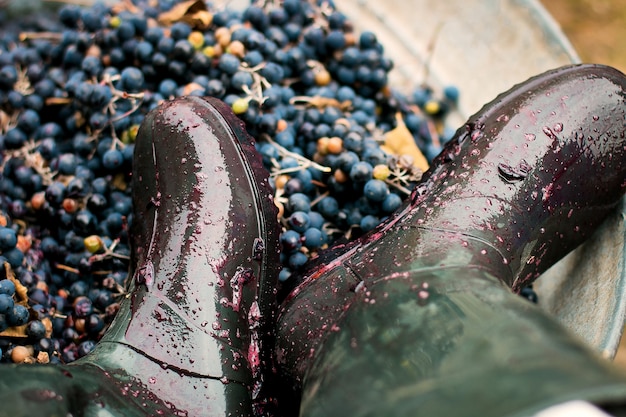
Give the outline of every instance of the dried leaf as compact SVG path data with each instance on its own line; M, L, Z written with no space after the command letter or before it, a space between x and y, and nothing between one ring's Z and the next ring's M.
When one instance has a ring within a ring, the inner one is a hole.
M117 173L113 178L111 185L116 189L122 191L126 190L128 186L126 179L123 173Z
M37 356L36 361L37 363L46 364L50 362L49 355L47 352L39 352Z
M41 321L43 324L46 330L45 335L46 338L50 338L52 336L53 328L51 319L48 317L44 317Z
M415 166L424 172L428 169L428 161L416 145L412 134L406 126L400 113L396 114L397 126L385 134L385 140L383 145L381 145L381 149L390 154L399 156L404 155L410 156L413 160L413 165Z
M209 28L213 20L213 14L210 12L205 10L201 10L192 14L186 15L181 20L189 24L192 28L203 31Z
M133 4L132 1L128 0L122 0L124 1L119 1L113 4L112 8L112 12L116 15L126 11L130 12L134 14L139 14L141 11L138 7Z
M192 28L202 30L206 29L212 23L213 15L207 9L205 2L198 0L191 0L179 3L170 10L159 15L158 20L160 24L168 26L177 22L187 22Z
M290 104L295 105L305 105L322 109L328 107L335 107L345 111L351 107L352 103L348 100L341 102L333 98L329 98L320 96L297 96L290 99Z
M0 111L0 132L5 132L9 127L11 118L10 117L5 111L1 110Z
M0 333L0 337L14 338L25 339L28 337L27 334L27 330L28 324L24 324L26 325L19 326L15 326L8 328Z

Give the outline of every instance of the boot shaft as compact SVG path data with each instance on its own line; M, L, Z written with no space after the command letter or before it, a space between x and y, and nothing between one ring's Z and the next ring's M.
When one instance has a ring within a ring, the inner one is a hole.
M418 415L439 416L516 417L532 415L547 407L575 399L587 400L601 406L610 405L622 407L613 410L623 410L626 403L626 377L597 356L553 319L525 300L513 294L497 278L482 270L455 267L414 273L365 285L355 296L348 310L319 349L303 381L302 403L299 412L300 417L318 417L330 415L349 415L353 417L388 415L406 417Z
M549 267L587 238L616 206L622 197L626 176L625 99L626 79L622 73L610 67L595 65L581 65L560 68L532 78L496 98L468 120L433 163L434 169L427 173L428 178L413 196L411 213L398 222L399 227L428 227L455 232L484 241L501 251L513 274L510 278L498 271L493 272L516 290L530 283Z
M359 337L358 329L352 333L341 325L347 316L360 317L351 310L365 288L439 270L452 283L465 280L470 273L481 271L493 281L517 290L526 285L586 239L615 207L623 195L626 155L624 90L626 86L624 75L610 67L583 65L562 68L534 77L501 95L471 118L446 146L404 207L359 241L336 249L329 260L308 271L301 285L287 297L281 306L277 335L277 358L285 375L298 389L310 371L318 366L312 363L326 346L325 339L343 331ZM377 305L381 299L366 296L369 302ZM419 289L422 282L413 282L407 287ZM383 348L378 354L385 356L388 352Z
M120 358L128 357L124 371L152 392L184 410L217 410L213 415L222 415L219 410L241 416L252 415L254 403L262 403L271 364L272 327L276 306L274 290L278 264L278 230L271 190L259 156L255 153L253 141L228 106L218 100L186 96L164 104L147 115L138 133L135 150L133 193L134 212L133 229L133 279L129 294L110 329L85 362L93 362L108 371L116 369ZM180 386L180 390L172 391L170 384Z

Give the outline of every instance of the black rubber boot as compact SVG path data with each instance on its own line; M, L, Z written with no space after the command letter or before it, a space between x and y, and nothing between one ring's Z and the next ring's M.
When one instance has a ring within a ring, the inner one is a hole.
M0 390L11 415L104 415L127 416L181 415L192 416L239 416L272 415L270 357L276 304L275 289L279 262L277 214L267 176L252 140L227 105L215 99L188 97L167 102L148 114L140 128L136 141L133 177L133 278L129 295L108 331L92 353L68 366L3 366Z
M336 249L304 276L303 283L290 294L281 306L277 338L277 356L283 377L295 387L295 398L302 389L301 417L318 417L331 415L368 416L527 416L554 404L578 398L603 404L626 403L626 380L540 309L514 294L585 240L620 202L626 183L626 78L620 72L605 66L579 65L549 71L512 88L476 113L445 147L405 207L359 241Z

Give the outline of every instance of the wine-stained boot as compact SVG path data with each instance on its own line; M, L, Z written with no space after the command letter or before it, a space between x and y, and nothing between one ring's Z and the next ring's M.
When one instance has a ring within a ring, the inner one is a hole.
M251 139L227 105L215 99L187 97L164 103L147 115L137 135L133 174L133 278L129 295L108 331L92 353L68 366L10 367L2 371L3 384L8 381L6 372L12 372L26 387L9 386L1 392L12 393L9 402L18 415L41 415L49 410L64 412L58 415L100 415L141 416L154 415L235 416L270 415L267 376L269 367L275 309L274 290L278 264L278 225L267 176Z
M510 89L473 115L441 152L405 207L359 241L336 251L334 259L308 272L303 283L284 300L278 322L277 355L282 372L303 390L301 416L348 415L353 417L383 415L405 416L424 415L526 416L551 405L580 397L604 405L615 401L626 404L626 381L547 315L512 292L521 289L586 239L622 199L626 182L626 77L612 68L594 65L568 66L544 73Z

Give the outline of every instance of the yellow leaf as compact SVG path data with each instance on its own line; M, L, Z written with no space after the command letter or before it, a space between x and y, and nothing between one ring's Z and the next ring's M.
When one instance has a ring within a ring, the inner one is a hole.
M176 4L172 9L159 15L158 20L162 25L168 26L176 22L182 21L188 23L194 29L204 30L211 24L213 16L207 9L206 3L200 0L190 0Z
M17 338L23 339L28 337L27 334L27 328L28 324L24 324L26 325L16 326L10 327L0 333L0 337Z
M424 172L428 169L428 162L426 158L416 145L412 134L406 126L400 113L396 114L397 126L385 134L385 139L384 144L380 146L382 150L390 154L399 156L406 155L412 157L414 167L415 166Z
M45 336L46 338L50 338L52 334L53 330L51 319L49 317L45 317L40 321L43 323L46 330Z
M124 174L122 173L117 173L113 178L111 183L112 187L118 190L125 191L128 185Z

